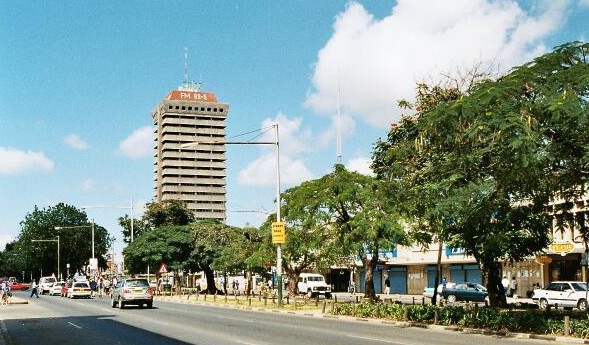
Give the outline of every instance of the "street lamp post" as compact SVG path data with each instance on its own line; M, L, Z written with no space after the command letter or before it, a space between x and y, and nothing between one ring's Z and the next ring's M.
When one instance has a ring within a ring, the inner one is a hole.
M133 202L131 199L131 205L129 206L115 206L99 205L85 206L81 206L81 209L99 208L120 209L130 209L131 218L130 231L130 238L132 243L134 240L134 216L133 212L134 208L133 206Z
M91 247L92 253L91 251L92 257L92 265L96 264L95 259L96 261L95 254L95 225L94 220L92 220L91 225L87 225L69 226L57 226L53 228L56 230L67 229L71 229L84 228L91 227Z
M276 222L280 222L281 218L280 209L280 205L281 201L280 196L280 182L279 139L279 134L278 125L277 123L272 126L275 131L275 141L212 141L210 142L198 141L187 143L180 145L184 148L197 145L242 145L275 145L276 151ZM283 290L282 281L282 261L281 244L277 243L276 259L277 281L276 283L277 287L278 302L279 306L283 306L282 295Z
M35 240L31 240L31 242L57 242L57 259L58 257L57 263L58 279L61 279L60 270L60 239L59 235L55 238L57 239L45 239Z

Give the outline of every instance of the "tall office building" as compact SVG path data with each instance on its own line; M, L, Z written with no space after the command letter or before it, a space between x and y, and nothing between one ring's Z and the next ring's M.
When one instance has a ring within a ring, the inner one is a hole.
M155 202L176 199L185 201L189 209L193 211L196 219L207 219L226 220L226 186L225 145L213 143L225 141L226 121L229 105L217 101L215 94L201 91L199 84L185 82L179 89L171 91L155 108L152 113L155 129L155 170Z

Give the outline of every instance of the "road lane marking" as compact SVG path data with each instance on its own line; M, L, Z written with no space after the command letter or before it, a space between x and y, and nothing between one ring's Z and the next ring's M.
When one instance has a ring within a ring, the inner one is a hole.
M376 338L368 337L357 336L348 334L347 337L360 339L365 340L375 341L393 344L403 345L400 343L384 339L380 339Z
M225 319L229 320L245 322L249 323L253 323L254 321L249 319L237 318L231 317L215 316L220 319Z
M242 341L235 341L240 344L251 345L258 345L257 343L253 343Z
M79 329L81 329L83 328L71 322L69 322L67 323Z

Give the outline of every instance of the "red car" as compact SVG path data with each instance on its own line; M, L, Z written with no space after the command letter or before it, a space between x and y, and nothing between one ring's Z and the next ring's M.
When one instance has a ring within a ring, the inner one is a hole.
M15 291L25 290L29 289L29 286L30 284L18 282L19 281L14 281L10 282L10 290Z

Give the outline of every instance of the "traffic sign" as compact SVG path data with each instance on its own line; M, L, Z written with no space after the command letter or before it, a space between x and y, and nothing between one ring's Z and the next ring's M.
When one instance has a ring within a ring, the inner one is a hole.
M158 268L158 273L162 274L164 273L168 273L168 269L166 265L164 264L166 263L162 263L159 269Z
M272 225L272 243L275 244L281 244L285 243L285 223L283 222L273 222Z

